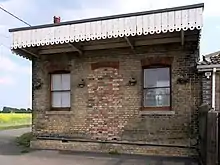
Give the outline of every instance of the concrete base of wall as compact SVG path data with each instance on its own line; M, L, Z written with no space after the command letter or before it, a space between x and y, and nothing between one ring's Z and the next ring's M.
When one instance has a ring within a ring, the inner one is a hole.
M112 153L110 152L125 154L150 155L163 156L167 156L188 157L193 157L197 156L197 154L196 150L187 148L170 147L156 146L144 146L129 144L112 144L96 142L65 142L67 143L57 140L36 140L31 142L31 148L36 149L47 149L69 151L91 152Z

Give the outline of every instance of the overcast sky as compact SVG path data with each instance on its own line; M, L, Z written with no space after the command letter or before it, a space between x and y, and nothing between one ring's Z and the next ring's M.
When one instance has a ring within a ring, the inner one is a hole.
M32 25L36 25L48 23L52 23L54 14L55 15L61 16L61 21L66 21L85 18L110 15L156 9L201 3L205 3L204 18L204 26L202 31L201 46L201 54L205 54L220 50L219 37L220 39L220 12L219 8L220 4L220 0L186 0L182 1L176 0L102 0L0 0L0 5L9 11L13 13ZM9 106L21 108L22 107L26 108L31 106L31 62L16 55L11 53L10 48L9 50L11 39L8 30L9 28L13 28L25 26L25 25L2 11L0 11L0 83L0 109L4 106Z

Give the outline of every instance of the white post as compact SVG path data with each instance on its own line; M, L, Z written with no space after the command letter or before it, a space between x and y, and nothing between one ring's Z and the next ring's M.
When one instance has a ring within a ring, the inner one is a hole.
M216 110L215 109L215 88L216 74L216 68L213 68L212 81L212 109Z

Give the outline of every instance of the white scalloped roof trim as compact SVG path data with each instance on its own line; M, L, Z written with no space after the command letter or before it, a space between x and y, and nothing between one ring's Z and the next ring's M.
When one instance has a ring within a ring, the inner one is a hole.
M50 27L12 32L13 38L12 49L40 46L66 43L73 42L96 40L121 37L128 36L145 35L157 33L157 34L162 33L178 31L184 30L185 31L189 29L191 30L198 29L202 29L202 20L203 8L197 8L193 9L182 10L152 14L137 16L125 17L100 21L88 22L75 24Z

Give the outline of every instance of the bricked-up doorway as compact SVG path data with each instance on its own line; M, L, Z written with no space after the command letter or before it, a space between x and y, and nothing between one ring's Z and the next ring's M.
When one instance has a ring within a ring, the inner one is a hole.
M87 128L89 128L89 133L92 139L104 139L109 140L118 139L118 135L120 131L126 123L126 121L119 120L119 116L121 111L122 105L122 94L120 88L122 81L122 77L119 73L118 67L113 67L111 66L107 67L99 65L102 67L92 67L92 73L89 77L88 86L88 103L89 111L87 117Z

